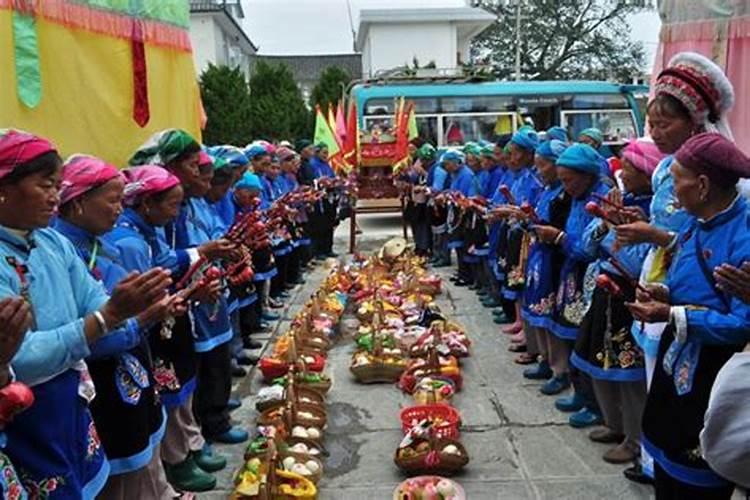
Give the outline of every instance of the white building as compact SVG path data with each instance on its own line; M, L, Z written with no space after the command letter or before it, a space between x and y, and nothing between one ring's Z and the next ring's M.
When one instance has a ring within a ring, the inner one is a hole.
M212 1L190 1L191 19L190 33L197 74L202 73L210 63L216 65L226 65L232 67L239 67L249 80L249 75L251 58L258 50L243 29L240 23L244 16L240 1L216 0Z
M421 67L434 64L435 68L449 72L469 60L469 50L472 39L495 21L495 16L481 9L466 5L454 7L371 9L360 10L359 22L355 47L362 55L363 78L375 77L380 72L407 65L412 66L415 57Z

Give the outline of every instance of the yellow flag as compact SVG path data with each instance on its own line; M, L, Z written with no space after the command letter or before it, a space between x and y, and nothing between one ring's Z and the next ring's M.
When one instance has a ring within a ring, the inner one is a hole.
M337 141L330 127L319 106L316 106L316 116L314 138L314 142L316 145L322 143L327 145L329 152L329 156L333 156L339 153L340 149Z
M408 120L408 140L411 141L419 136L419 132L416 119L415 111L415 107L411 105Z

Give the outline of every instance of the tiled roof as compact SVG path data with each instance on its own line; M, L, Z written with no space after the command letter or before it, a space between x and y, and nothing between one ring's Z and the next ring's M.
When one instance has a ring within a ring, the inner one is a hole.
M359 79L362 77L361 54L353 54L308 55L285 55L281 56L265 55L255 55L252 60L262 60L267 63L276 64L282 63L289 67L293 74L296 82L317 80L324 69L330 66L337 66L342 68L349 72L353 79Z

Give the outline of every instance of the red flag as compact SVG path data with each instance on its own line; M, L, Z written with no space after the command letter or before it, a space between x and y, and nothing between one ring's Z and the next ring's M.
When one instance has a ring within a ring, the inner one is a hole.
M401 98L396 116L398 120L396 124L396 153L393 166L394 171L404 167L408 163L409 159L408 147L409 143L409 117L414 103L410 101L407 105L403 100L405 99Z
M359 136L359 131L356 104L354 100L351 100L348 111L348 116L346 122L346 129L345 138L343 146L343 157L346 162L353 167L358 166Z
M335 119L336 127L335 131L341 145L343 146L347 132L345 119L342 100L338 101L336 115Z

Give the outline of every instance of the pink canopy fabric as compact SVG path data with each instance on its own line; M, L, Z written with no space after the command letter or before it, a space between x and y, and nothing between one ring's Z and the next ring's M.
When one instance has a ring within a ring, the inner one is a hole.
M746 113L750 106L750 1L734 0L726 2L717 2L710 0L660 0L659 7L662 24L660 40L652 75L654 80L675 54L687 51L697 52L711 59L722 68L733 85L736 98L734 106L728 117L737 145L746 153L750 152L750 113Z

